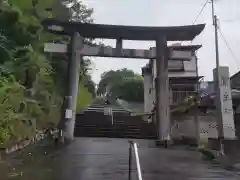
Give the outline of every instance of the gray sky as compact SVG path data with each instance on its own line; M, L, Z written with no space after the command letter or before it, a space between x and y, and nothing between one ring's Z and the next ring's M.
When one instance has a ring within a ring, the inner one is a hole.
M93 17L96 23L123 25L161 26L191 25L200 11L206 0L83 0L83 2L94 9ZM240 70L240 23L240 0L217 0L216 7L216 12L220 20L220 26L221 30L233 51L236 57L235 60L219 34L220 59L220 65L224 65L229 66L231 75ZM214 38L211 11L211 5L209 3L198 20L196 24L206 23L207 25L203 33L192 42L194 44L201 44L204 46L198 51L199 63L198 62L199 69L199 74L205 76L205 80L212 80L212 70L215 66L215 57ZM145 65L147 60L129 59L95 58L93 58L93 65L92 77L95 82L99 82L101 73L108 70L112 69L114 70L124 68L128 68L140 73L141 71L141 67ZM153 42L124 41L124 48L148 48L155 45ZM109 40L105 40L104 44L115 45L114 41Z

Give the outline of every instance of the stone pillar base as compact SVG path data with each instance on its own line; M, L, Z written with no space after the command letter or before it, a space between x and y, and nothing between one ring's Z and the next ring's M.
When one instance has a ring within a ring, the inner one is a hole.
M170 140L156 140L155 142L157 147L162 147L167 148L172 144Z
M196 139L192 138L181 137L183 138L179 139L173 139L173 144L176 145L185 145L193 147L198 147L198 141Z

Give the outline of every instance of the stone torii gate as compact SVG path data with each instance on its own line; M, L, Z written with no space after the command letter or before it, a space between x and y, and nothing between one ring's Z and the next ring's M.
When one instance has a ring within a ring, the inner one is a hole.
M64 121L63 134L65 140L69 141L73 140L74 136L75 115L78 90L78 85L81 57L86 56L112 57L123 58L156 59L157 65L156 92L156 121L158 136L158 140L167 142L170 137L170 119L169 114L170 110L169 99L168 63L168 60L189 60L189 55L179 51L172 51L167 46L167 41L191 41L202 32L205 26L204 24L188 26L170 27L151 27L129 26L108 25L96 24L89 24L77 22L62 21L54 19L47 19L42 22L42 24L47 31L57 34L71 36L71 44L67 45L63 44L45 43L45 52L68 53L69 57L69 69L68 67L69 74L68 78L69 84L67 94L65 98L66 103ZM132 49L123 49L122 46L123 40L156 41L156 48L148 50ZM92 46L84 44L84 38L95 38L116 39L116 48L101 46Z

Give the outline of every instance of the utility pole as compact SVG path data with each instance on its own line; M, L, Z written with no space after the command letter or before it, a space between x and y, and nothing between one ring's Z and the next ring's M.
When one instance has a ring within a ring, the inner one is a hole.
M214 0L210 0L212 1L212 13L213 23L215 34L215 43L216 59L216 68L219 68L219 52L218 37L218 19L215 13Z
M212 15L214 30L215 40L215 44L216 62L216 74L215 81L216 79L215 91L217 95L215 98L217 109L217 115L216 117L218 122L220 120L222 112L221 106L220 93L219 81L220 79L219 69L220 65L219 60L219 51L218 34L218 19L216 13L215 15L215 11L214 0L211 0L212 6ZM224 155L224 151L223 136L223 127L220 127L220 125L218 125L218 137L220 145L220 152L223 156Z

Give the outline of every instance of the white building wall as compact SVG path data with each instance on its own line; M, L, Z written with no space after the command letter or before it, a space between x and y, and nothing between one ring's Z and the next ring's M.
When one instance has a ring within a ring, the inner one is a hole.
M184 70L185 71L175 72L169 72L169 78L172 77L196 77L198 76L197 67L197 59L194 53L188 53L190 57L188 57L192 59L193 60L187 61L169 61L169 67L174 67L175 69L178 65L179 67L183 66ZM153 74L152 88L153 88L151 92L153 93L151 95L146 93L145 95L145 99L151 99L152 100L152 102L151 104L155 103L153 102L155 98L155 84L154 79L155 79L157 75L156 68L156 60L153 60L152 74ZM149 101L145 106L145 110L149 110L150 107L146 107L150 105ZM170 103L171 101L171 94L170 96ZM146 83L148 83L147 80ZM150 98L150 95L152 97ZM147 87L147 84L146 85Z
M170 60L169 63L169 67L174 68L180 67L181 69L183 66L184 71L176 72L169 72L169 77L194 77L198 76L197 65L197 59L194 52L193 54L192 51L188 51L190 52L185 53L185 55L188 54L189 56L190 61L183 61L177 60L179 61ZM144 108L145 112L149 112L152 110L155 99L156 92L155 87L155 83L154 79L155 79L157 74L156 67L156 60L153 60L152 72L152 76L148 75L145 75L144 78L144 102L145 100ZM149 89L152 88L151 93L149 93ZM171 95L169 96L170 100L171 100Z
M198 76L197 65L197 59L195 55L191 53L188 54L192 56L188 57L192 60L188 61L182 61L184 69L184 71L180 72L171 72L170 70L169 74L169 77L187 77ZM181 63L178 62L180 61L175 61L175 62L170 60L169 63L169 68L173 67L177 67L177 65L181 67ZM155 78L157 73L156 70L156 60L153 60L153 74Z
M193 55L191 59L191 61L186 61L182 62L184 63L184 68L186 72L197 72L197 60L196 56Z
M197 72L169 72L169 77L196 77L197 76Z

